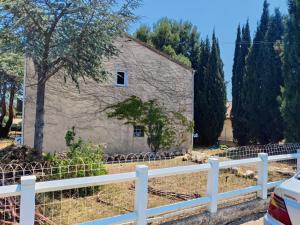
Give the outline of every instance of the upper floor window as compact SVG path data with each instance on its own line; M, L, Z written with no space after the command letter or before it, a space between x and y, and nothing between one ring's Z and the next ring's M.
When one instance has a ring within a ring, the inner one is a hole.
M119 86L127 87L128 85L128 77L126 72L122 71L118 71L117 74L116 81L116 85Z

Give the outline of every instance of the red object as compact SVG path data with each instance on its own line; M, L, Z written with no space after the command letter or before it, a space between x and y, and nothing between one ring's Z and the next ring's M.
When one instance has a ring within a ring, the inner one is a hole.
M274 193L272 193L272 195L269 206L268 211L269 214L275 219L286 225L292 225L284 200L285 199L283 199Z

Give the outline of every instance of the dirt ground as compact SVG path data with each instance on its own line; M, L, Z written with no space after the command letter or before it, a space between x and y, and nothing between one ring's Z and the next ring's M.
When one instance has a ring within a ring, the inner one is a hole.
M248 217L241 219L238 221L233 222L226 225L263 225L263 219L264 213L259 213L261 214L258 214Z

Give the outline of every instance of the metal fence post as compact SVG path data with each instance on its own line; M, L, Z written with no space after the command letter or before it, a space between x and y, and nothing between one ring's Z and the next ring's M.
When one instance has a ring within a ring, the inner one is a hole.
M146 211L148 202L148 167L143 165L140 165L136 166L136 178L137 176L135 187L135 211L137 215L137 225L146 225L147 223Z
M297 172L299 172L300 170L300 157L298 157L297 160ZM299 150L298 148L297 153L300 154L300 149Z
M258 164L258 177L257 184L261 186L262 190L258 192L260 198L265 199L267 199L267 194L268 188L267 190L268 174L268 154L266 153L259 153L258 156L261 160Z
M217 212L218 198L218 189L219 171L219 160L216 158L209 158L209 162L211 167L209 170L208 174L207 187L207 196L210 197L211 200L209 204L209 210L211 213L215 213Z
M35 189L36 177L34 176L22 176L21 179L21 194L20 213L20 225L34 225L35 217Z

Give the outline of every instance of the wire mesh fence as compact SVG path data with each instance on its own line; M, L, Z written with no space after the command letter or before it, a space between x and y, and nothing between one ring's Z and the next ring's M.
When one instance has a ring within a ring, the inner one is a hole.
M129 182L124 182L116 184L104 185L94 187L90 187L75 189L53 192L49 192L36 195L36 211L43 216L43 220L36 221L37 224L62 224L60 225L76 224L84 222L128 213L133 211L134 207L134 190L131 189L133 183Z
M69 161L67 165L55 166L48 163L37 162L18 164L0 164L0 186L19 183L22 175L35 175L38 181L54 180L68 178L90 176L94 172L104 167L108 174L112 174L135 171L135 165L146 165L151 169L155 169L206 163L209 157L217 157L221 160L227 160L251 158L257 157L259 153L263 152L272 155L277 155L294 153L300 148L300 144L286 144L282 145L249 146L225 149L212 149L195 152L184 155L172 153L152 153L121 155L108 156L104 155L103 167L98 164L80 164ZM50 193L36 194L36 224L56 224L67 225L132 212L134 208L134 196L135 182L124 182L116 184L103 185L99 187L90 187ZM207 172L176 175L158 178L150 178L148 188L149 195L148 204L149 208L165 205L200 197L206 196L207 180ZM220 170L219 179L219 192L227 192L255 185L257 181L257 165L247 165ZM19 215L19 197L0 199L0 224L11 224L18 223ZM269 162L269 181L276 181L291 177L295 171L296 167L295 160ZM240 196L239 200L221 201L220 205L236 204L256 197L256 192L251 195Z

